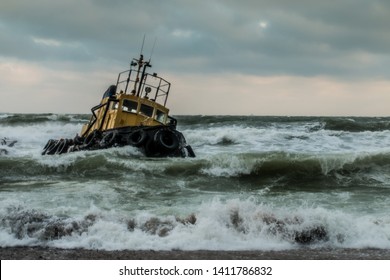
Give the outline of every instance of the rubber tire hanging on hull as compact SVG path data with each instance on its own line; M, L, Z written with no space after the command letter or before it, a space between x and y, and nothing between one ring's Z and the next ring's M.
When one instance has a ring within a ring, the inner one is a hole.
M179 146L179 139L177 135L171 130L158 130L154 136L154 140L155 144L159 147L165 152L172 152L176 150Z
M94 131L87 136L84 140L84 142L85 148L89 148L93 145L94 145L98 138L99 140L100 136L101 136L99 131L96 130Z
M99 143L99 147L104 149L113 146L115 144L117 135L118 135L117 131L110 131L105 134Z
M59 140L55 140L51 141L49 140L48 146L45 152L47 155L51 155L55 154L58 148L60 142Z
M141 129L135 131L130 134L127 140L129 144L136 147L140 147L144 144L147 139L147 135L145 131Z
M42 153L41 153L42 155L49 154L48 152L52 145L54 145L55 142L56 144L56 140L52 139L48 140L48 141L43 149Z
M68 139L61 139L56 146L57 146L57 148L55 152L55 154L59 154L66 153L69 146L69 142Z

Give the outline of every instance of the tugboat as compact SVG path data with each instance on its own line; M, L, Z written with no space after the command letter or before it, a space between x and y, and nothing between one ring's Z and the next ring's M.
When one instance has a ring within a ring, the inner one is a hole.
M149 61L145 61L141 52L139 59L133 59L130 64L130 69L119 73L116 84L108 87L99 104L91 109L92 115L88 123L84 124L80 134L71 139L49 140L42 151L42 155L60 154L84 150L93 150L130 145L138 148L146 157L195 157L193 150L187 143L182 133L176 130L177 120L169 115L169 110L166 105L171 85L168 81L160 77L155 73L149 74L146 69L152 67Z

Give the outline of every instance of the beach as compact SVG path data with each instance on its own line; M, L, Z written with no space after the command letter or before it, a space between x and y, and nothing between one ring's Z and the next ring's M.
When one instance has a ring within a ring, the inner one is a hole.
M76 249L65 249L37 247L6 247L0 249L0 259L3 260L390 260L390 250L386 249L304 249L273 251L209 251L205 250L187 251L178 250L166 251L142 250L126 250L110 251L98 250Z

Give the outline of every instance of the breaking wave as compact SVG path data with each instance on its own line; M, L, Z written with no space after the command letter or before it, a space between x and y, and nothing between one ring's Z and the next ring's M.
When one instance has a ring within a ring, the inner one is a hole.
M390 153L366 154L335 154L323 155L299 154L279 152L231 154L218 154L199 159L147 159L135 150L130 148L119 148L102 151L84 152L49 157L25 158L0 157L0 176L5 180L29 180L35 177L60 176L66 179L81 177L88 179L111 178L120 178L128 174L142 174L151 178L156 177L169 179L190 176L205 180L212 178L228 178L245 180L249 183L258 183L262 180L276 181L285 185L292 184L297 185L318 182L334 186L368 182L377 184L390 185L390 157Z
M243 201L235 199L224 202L215 200L202 204L195 213L174 215L159 215L145 212L137 214L115 214L94 208L90 209L83 215L74 218L50 214L45 211L12 206L3 209L0 215L0 227L8 229L2 232L0 246L18 245L43 246L114 250L121 249L130 249L137 250L144 249L167 250L177 249L186 250L199 250L203 249L214 250L292 249L301 246L319 247L358 248L366 247L377 248L390 248L389 238L390 222L388 217L373 219L367 216L357 216L339 211L334 212L320 207L314 208L303 206L294 210L285 208L275 209L268 206L255 204L251 199Z
M331 118L325 120L324 129L328 130L343 131L352 132L375 131L379 131L390 130L390 118Z

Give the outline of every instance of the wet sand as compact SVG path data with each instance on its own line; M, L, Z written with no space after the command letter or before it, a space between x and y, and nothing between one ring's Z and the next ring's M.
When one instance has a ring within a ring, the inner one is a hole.
M6 247L0 249L0 259L3 260L254 260L258 259L265 260L390 260L390 249L305 249L274 251L209 251L205 250L195 251L182 251L178 250L168 251L155 251L151 250L139 251L126 250L118 251L89 250L85 249L65 249L38 247Z

